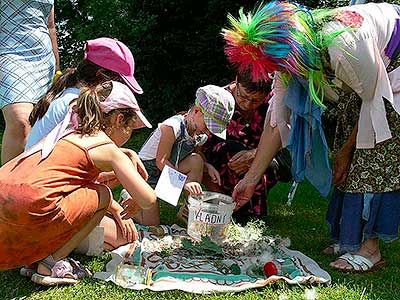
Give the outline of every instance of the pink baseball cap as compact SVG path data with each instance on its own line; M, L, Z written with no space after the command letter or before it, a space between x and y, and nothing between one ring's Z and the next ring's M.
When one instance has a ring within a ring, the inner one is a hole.
M124 84L115 81L111 81L112 85L112 90L110 94L104 101L100 102L100 107L103 112L107 113L115 109L124 108L130 108L134 109L136 114L138 118L135 124L135 129L140 128L146 127L151 128L152 126L145 116L142 113L135 97L131 90Z
M84 58L102 67L115 72L119 74L124 80L132 91L138 94L142 94L143 90L142 89L134 77L134 73L135 65L133 56L128 47L116 39L104 37L86 41Z

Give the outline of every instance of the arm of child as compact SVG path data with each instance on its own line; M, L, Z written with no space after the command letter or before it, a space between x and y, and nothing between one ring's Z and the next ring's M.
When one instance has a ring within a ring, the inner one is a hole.
M137 168L137 164L130 160L130 158L126 155L114 144L107 144L89 150L89 154L97 168L103 171L114 171L116 177L119 181L126 189L130 194L135 196L135 200L140 207L144 209L152 207L156 202L156 196L154 191L147 183L139 173Z
M203 191L200 183L193 181L192 182L188 182L184 185L184 189L192 195L202 195L203 193Z
M143 163L136 152L130 149L120 147L121 151L128 156L133 163L137 165L137 169L141 176L147 181L148 177L148 174L146 169Z
M160 125L161 136L160 139L156 156L156 164L159 170L163 170L165 164L175 169L176 168L169 160L171 154L172 148L176 140L176 138L173 130L171 126L165 125Z
M120 228L122 232L123 236L127 241L132 242L136 240L138 240L138 234L136 228L132 219L123 219L122 216L123 208L114 200L113 200L108 210L110 212Z
M158 167L161 171L166 164L172 168L177 169L169 160L171 153L174 142L175 144L176 136L171 126L165 125L160 125L161 135L156 157L156 163ZM184 185L184 189L191 194L199 195L203 193L200 183L193 181L188 182Z
M142 162L136 152L130 149L124 148L120 148L122 152L126 155L127 155L134 165L136 164L137 168L138 171L143 178L147 181L148 177L148 174ZM99 183L104 184L111 188L112 189L120 185L120 183L116 177L115 173L113 171L111 172L104 172L100 173L96 181Z

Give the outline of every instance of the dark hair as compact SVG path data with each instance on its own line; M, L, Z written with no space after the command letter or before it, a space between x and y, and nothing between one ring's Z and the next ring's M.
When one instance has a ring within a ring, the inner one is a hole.
M272 79L271 81L253 81L250 69L246 71L237 74L237 83L239 83L244 87L247 92L252 93L258 92L269 93L271 90Z
M67 88L76 86L79 82L86 86L92 86L112 79L114 80L118 79L122 81L122 79L118 73L103 68L87 60L82 60L76 68L69 68L65 70L58 80L54 82L48 91L37 103L34 107L29 117L29 121L32 127L36 121L44 116L50 105L57 95L65 91Z
M76 102L76 111L78 115L79 124L78 125L77 131L83 134L91 134L109 127L111 116L116 113L120 113L124 115L123 125L127 125L130 120L136 121L136 113L134 109L130 108L124 108L116 109L104 114L100 107L99 103L105 100L111 92L112 88L112 82L105 82L107 83L100 84L94 87L87 87L83 88Z

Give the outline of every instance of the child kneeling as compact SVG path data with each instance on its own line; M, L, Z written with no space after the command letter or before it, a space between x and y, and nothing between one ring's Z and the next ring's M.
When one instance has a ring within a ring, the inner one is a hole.
M233 96L224 88L212 85L208 85L198 89L196 93L196 97L194 105L185 113L175 115L160 123L141 148L139 155L147 170L149 176L148 183L154 188L157 183L163 168L167 165L187 175L187 179L184 188L189 194L199 195L203 193L202 188L200 184L203 176L203 171L207 171L216 182L220 182L218 171L211 165L204 162L202 156L195 152L195 147L204 144L209 134L213 134L225 139L226 135L226 127L233 115L235 103ZM152 208L141 211L134 217L135 221L142 224L149 225L156 225L160 223L160 207L158 201Z

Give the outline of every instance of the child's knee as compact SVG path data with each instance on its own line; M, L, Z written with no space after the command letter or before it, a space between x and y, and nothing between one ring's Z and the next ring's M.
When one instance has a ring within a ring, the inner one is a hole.
M99 204L98 209L108 209L113 199L111 191L107 186L103 185L99 185L98 188L99 200Z
M195 168L199 168L203 169L204 164L204 160L203 159L200 155L196 153L192 153L189 157L191 166L193 166Z

